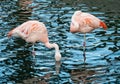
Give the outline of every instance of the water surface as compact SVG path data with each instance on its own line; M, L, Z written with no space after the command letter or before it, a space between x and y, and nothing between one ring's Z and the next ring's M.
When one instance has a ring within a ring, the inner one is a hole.
M111 83L118 84L120 83L120 26L120 22L119 18L120 10L119 6L120 2L119 0L62 0L33 0L35 1L29 0L1 0L0 3L0 60L0 83L3 84L5 83L10 84L22 83L25 84L107 84ZM49 38L51 43L53 42L57 43L60 47L61 55L62 53L62 58L61 62L55 62L54 55L54 49L48 49L41 43L35 43L36 56L34 60L31 53L32 49L31 45L27 44L26 42L21 39L8 39L7 34L9 31L27 20L37 20L43 22L47 26ZM108 27L107 31L101 29L97 29L86 35L87 41L87 47L86 53L87 59L84 65L82 45L83 41L83 34L78 33L74 34L69 32L69 27L72 14L77 10L81 10L81 11L90 13L94 15L102 20L106 23Z

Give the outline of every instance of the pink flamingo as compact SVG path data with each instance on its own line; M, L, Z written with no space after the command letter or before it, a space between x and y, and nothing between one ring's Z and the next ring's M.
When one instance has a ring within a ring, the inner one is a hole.
M83 53L84 61L85 63L86 57L85 53L86 45L86 33L88 33L95 29L100 28L100 27L105 29L106 31L107 27L106 24L98 18L88 13L86 13L79 11L75 11L75 12L72 17L70 27L70 32L75 33L79 32L84 34L83 50L85 52Z
M33 53L35 54L34 48L34 44L37 42L41 42L44 43L47 48L55 48L55 57L56 61L60 61L61 57L60 51L59 50L59 46L55 43L51 44L53 43L49 43L48 34L47 30L44 24L41 22L35 20L31 20L31 21L24 22L24 23L10 31L9 33L8 31L8 37L14 36L15 37L20 37L26 41L27 42L29 42L33 44Z

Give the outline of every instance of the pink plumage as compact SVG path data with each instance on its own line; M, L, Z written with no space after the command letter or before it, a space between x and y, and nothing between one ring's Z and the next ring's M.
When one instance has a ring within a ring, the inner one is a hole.
M23 39L27 42L34 43L38 41L39 43L39 41L45 43L49 41L48 38L47 30L45 26L42 22L34 21L29 21L25 22L19 26L12 30L8 33L8 37L13 36L17 37L21 37Z
M86 57L85 53L86 47L86 33L88 33L95 29L100 28L104 28L106 31L107 27L106 24L98 18L91 14L82 12L80 11L75 11L75 12L72 17L70 27L70 32L75 33L79 32L84 34L83 50L84 52L83 53L84 61L85 63Z
M76 32L85 33L91 32L93 30L97 28L103 27L101 28L107 29L107 27L105 23L98 18L88 13L85 13L80 11L76 11L73 15L71 20L70 31L74 33Z
M14 36L15 37L20 37L26 41L27 42L33 43L33 45L37 42L41 42L45 44L46 47L51 48L55 48L56 52L55 50L55 57L56 61L60 61L61 57L60 51L59 50L59 46L57 44L53 43L54 44L49 43L48 34L47 30L44 24L41 22L35 20L32 20L25 22L19 26L15 28L9 32L8 33L8 37ZM33 50L34 52L34 48L33 46Z

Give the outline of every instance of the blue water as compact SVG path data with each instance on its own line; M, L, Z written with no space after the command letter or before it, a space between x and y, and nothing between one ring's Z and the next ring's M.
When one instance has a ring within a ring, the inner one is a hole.
M0 3L0 60L0 84L15 84L19 83L24 84L119 84L120 82L120 22L119 17L120 10L119 6L120 2L119 0L90 0L33 0L35 1L29 0L1 0ZM32 49L31 45L27 43L21 39L13 39L15 38L9 39L7 38L7 34L9 31L27 20L37 20L42 22L46 25L48 32L49 38L51 43L56 42L60 47L60 51L62 55L62 60L59 62L55 62L54 55L54 49L49 49L45 47L43 43L36 43L35 48L36 53L36 57L34 59L31 53ZM108 28L106 31L102 29L97 29L91 32L86 34L87 41L86 54L87 59L85 65L83 59L83 51L82 47L83 39L83 34L78 33L74 34L70 33L69 30L71 18L72 14L77 10L81 10L81 11L90 13L94 15L102 20L107 24Z

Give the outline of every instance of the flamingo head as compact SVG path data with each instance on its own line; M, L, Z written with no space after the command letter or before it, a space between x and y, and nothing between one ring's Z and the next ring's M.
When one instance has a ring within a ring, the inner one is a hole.
M71 22L70 28L70 32L73 33L79 32L78 31L79 25L76 23Z

